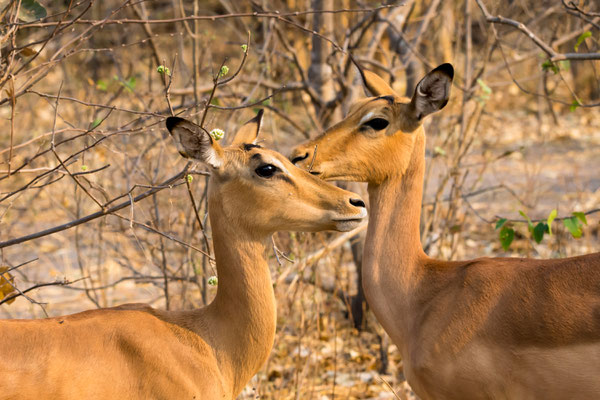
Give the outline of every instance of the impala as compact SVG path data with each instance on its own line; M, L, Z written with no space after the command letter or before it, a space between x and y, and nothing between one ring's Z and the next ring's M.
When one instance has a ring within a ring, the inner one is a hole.
M281 230L317 231L322 230L351 230L367 215L363 201L354 194L335 187L294 166L282 155L254 144L259 130L262 112L257 116L239 130L230 146L222 147L203 129L181 118L169 117L166 124L181 154L208 164L212 169L209 185L208 203L219 283L215 300L206 307L190 311L164 311L142 304L126 304L118 307L86 311L78 314L39 320L0 320L0 399L234 399L267 359L273 343L276 324L276 307L269 268L265 257L273 232Z
M370 215L363 257L363 287L369 305L402 354L405 374L414 391L424 399L600 399L600 253L564 259L541 260L522 258L481 258L465 261L445 261L429 258L422 249L419 229L425 162L425 133L422 126L423 118L446 106L454 73L451 64L442 64L419 81L412 99L400 97L382 78L366 70L362 76L366 87L374 96L355 103L346 118L315 139L297 147L292 155L293 163L311 166L310 171L326 180L346 180L367 182L370 202Z

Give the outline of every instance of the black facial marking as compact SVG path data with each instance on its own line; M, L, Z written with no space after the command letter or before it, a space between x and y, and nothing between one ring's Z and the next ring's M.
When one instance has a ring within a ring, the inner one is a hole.
M295 187L296 187L296 185L289 177L284 174L280 174L282 175L278 175L279 178L285 181L291 185Z
M382 99L387 101L390 105L394 104L395 99L394 96L388 95L384 96L377 97L379 98L377 99Z
M243 147L244 151L248 151L254 148L261 148L261 146L256 144L244 144Z

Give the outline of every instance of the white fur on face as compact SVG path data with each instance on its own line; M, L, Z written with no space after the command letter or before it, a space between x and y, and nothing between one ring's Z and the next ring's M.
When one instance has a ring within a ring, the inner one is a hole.
M368 113L364 115L361 119L359 123L359 125L361 125L366 122L368 121L375 115L374 112L368 112Z
M280 161L274 158L272 158L268 161L265 161L275 166L281 170L284 173L288 175L289 175L289 172Z

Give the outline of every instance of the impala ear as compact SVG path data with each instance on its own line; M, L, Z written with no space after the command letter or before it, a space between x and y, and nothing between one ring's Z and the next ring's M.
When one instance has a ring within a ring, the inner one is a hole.
M220 167L223 163L223 151L220 145L214 141L208 133L197 125L184 119L177 117L169 117L166 121L166 126L173 138L180 154L184 157L194 159L203 162L216 169Z
M262 118L264 110L262 108L255 117L244 124L236 133L231 144L232 145L251 144L255 144L259 134L261 126Z
M411 105L415 113L416 120L420 120L424 117L434 112L441 110L447 103L450 95L450 91L454 73L453 65L446 63L439 66L427 74L417 85L411 101Z
M381 77L373 72L366 70L361 71L364 85L373 96L389 96L387 95L398 96L394 89L391 88L388 83L384 81Z

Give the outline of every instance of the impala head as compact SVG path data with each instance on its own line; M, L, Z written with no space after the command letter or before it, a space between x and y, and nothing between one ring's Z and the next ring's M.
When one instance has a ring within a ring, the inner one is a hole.
M222 147L203 129L193 123L177 117L171 117L166 120L166 125L174 139L181 155L203 162L212 168L209 184L209 201L211 205L211 212L221 210L227 220L235 222L248 229L264 233L270 233L281 230L309 231L332 230L346 231L355 228L366 216L365 204L359 196L326 183L305 171L296 167L281 154L257 145L256 140L260 130L262 114L262 109L258 115L240 128L229 146Z
M390 177L403 175L410 163L417 134L422 132L422 122L426 116L441 109L447 104L454 72L451 64L442 64L427 74L418 84L412 99L402 98L379 76L369 71L362 72L365 86L375 96L359 100L351 108L347 117L317 138L295 148L290 158L294 164L310 169L311 173L327 180L343 180L360 181L378 184Z

